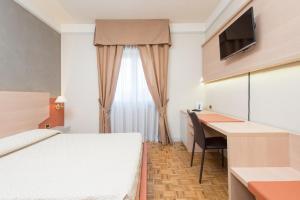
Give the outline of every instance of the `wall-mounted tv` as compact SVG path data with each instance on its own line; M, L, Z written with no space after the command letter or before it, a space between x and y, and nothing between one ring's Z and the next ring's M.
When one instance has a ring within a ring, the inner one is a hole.
M255 25L253 11L253 7L249 9L235 21L225 30L219 35L220 57L221 60L225 59L231 56L248 48L256 43L255 32Z

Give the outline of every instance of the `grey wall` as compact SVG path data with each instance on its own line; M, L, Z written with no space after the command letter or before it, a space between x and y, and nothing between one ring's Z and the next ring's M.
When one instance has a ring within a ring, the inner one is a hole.
M17 4L12 0L0 0L0 90L13 91L37 91L50 92L51 96L55 96L60 95L61 81L61 41L60 34L55 31Z

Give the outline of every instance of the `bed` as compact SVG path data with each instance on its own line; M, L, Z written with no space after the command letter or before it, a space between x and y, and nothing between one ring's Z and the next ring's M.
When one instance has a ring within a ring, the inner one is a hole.
M29 131L1 139L0 140L0 199L11 200L112 200L139 199L139 190L143 148L141 135L137 133L119 134L63 134L54 130L41 130Z
M38 124L49 117L49 93L35 92L14 92L0 91L0 200L146 200L147 166L147 145L142 143L141 135L137 133L103 134L96 133L68 134L64 134L56 130L38 129Z

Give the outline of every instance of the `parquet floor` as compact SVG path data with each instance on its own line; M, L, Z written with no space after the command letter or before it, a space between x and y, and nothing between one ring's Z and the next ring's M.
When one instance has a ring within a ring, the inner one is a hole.
M202 184L198 183L200 164L200 153L195 153L193 168L189 166L191 155L186 149L182 143L177 143L172 146L165 146L154 143L149 143L148 146L148 183L147 181L148 191L147 196L148 200L228 200L227 183L227 170L221 167L221 162L217 153L207 153L204 165L204 170Z

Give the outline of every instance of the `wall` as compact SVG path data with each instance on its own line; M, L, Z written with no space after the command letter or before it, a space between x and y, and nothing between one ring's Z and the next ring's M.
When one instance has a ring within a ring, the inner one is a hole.
M300 90L296 88L300 83L300 62L285 66L280 66L274 69L251 73L251 104L250 115L252 121L270 125L288 130L292 132L300 132L300 126L298 113L300 112ZM212 104L212 110L245 119L247 119L248 109L248 78L246 74L241 76L211 83L205 85L205 106L207 107ZM237 11L239 7L245 1L239 0L234 0L231 4L219 18L215 23L211 30L208 30L207 35L215 30L225 22L226 16L232 16Z
M180 110L192 109L196 107L196 102L200 101L204 102L204 91L203 87L201 83L202 65L202 59L201 44L204 38L204 34L194 33L176 33L172 35L172 39L173 45L170 51L169 78L169 95L168 116L170 127L171 132L174 140L180 140Z
M299 114L300 112L300 91L298 87L300 84L300 62L272 70L255 73L251 75L251 121L259 122L271 125L295 132L300 132Z
M205 85L205 97L206 107L212 106L212 110L216 111L220 113L228 114L242 119L247 119L248 111L248 80L247 76L240 76L234 78L228 79L221 81L211 83Z
M71 132L98 132L98 91L97 73L96 52L93 42L93 33L62 33L62 94L66 97L67 101L65 109L65 126L71 126ZM201 74L201 43L204 36L199 33L177 33L172 35L173 44L170 50L169 77L169 89L168 87L169 99L168 114L171 132L174 140L180 140L180 110L194 107L197 101L203 100L203 96L200 82Z
M300 83L300 62L284 66L271 70L262 71L251 74L251 102L250 107L251 117L251 121L257 122L285 129L294 132L300 132L300 126L298 113L300 112L300 91L297 87ZM242 76L207 84L205 85L206 107L212 104L212 109L215 111L235 116L243 119L247 119L248 107L248 88L248 76Z
M231 1L224 10L215 20L211 26L206 30L205 34L205 38L207 39L212 35L232 17L242 6L248 2L250 1L248 0L231 0Z
M97 64L96 55L96 50L93 44L93 34L87 33L89 34L62 34L62 41L61 46L62 52L62 93L67 100L65 108L65 125L71 127L71 132L91 132L89 133L98 132L99 128L98 116L99 114L98 99L99 95L98 90Z
M50 92L51 96L55 96L60 95L60 87L61 83L60 74L60 34L55 31L11 0L1 0L0 3L0 65L0 90L13 91L35 91Z

